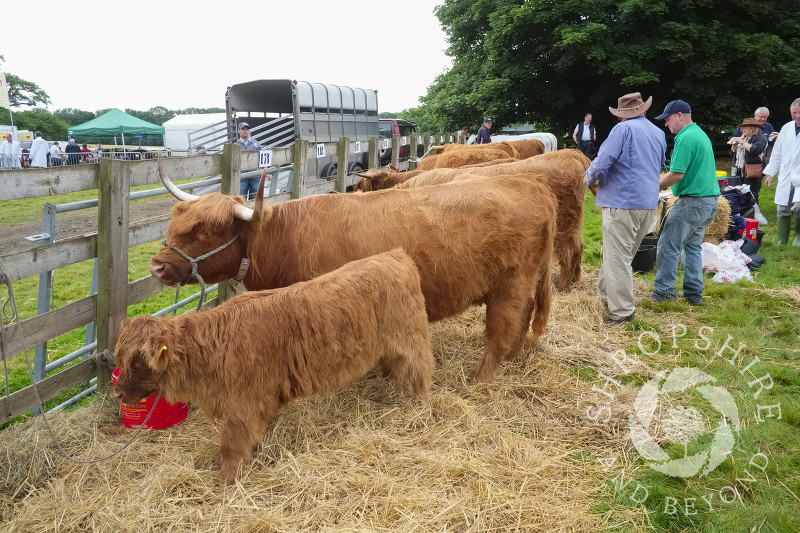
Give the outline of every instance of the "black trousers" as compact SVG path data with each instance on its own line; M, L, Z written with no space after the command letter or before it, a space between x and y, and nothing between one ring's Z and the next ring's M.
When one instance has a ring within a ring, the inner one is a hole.
M588 157L592 156L591 155L592 147L592 141L587 141L579 140L577 144L577 148Z

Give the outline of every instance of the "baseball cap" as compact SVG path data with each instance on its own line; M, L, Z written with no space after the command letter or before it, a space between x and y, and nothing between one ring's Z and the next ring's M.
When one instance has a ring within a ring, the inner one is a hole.
M492 121L492 119L488 117L485 117L483 121L483 122L487 122L491 123Z
M675 100L668 103L665 108L663 113L655 118L657 120L661 120L673 114L679 113L691 113L691 108L688 103L682 100Z
M239 129L246 128L250 128L249 124L246 122L240 122L238 127Z

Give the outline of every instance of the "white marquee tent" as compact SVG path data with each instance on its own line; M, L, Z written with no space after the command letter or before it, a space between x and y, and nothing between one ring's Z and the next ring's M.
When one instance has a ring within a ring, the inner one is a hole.
M227 135L225 124L226 117L225 113L210 113L208 114L186 114L178 115L162 124L165 130L164 137L165 148L180 152L189 152L190 148L189 133L217 124L217 126L206 130L210 135L204 138L210 139L206 144L201 138L199 143L195 143L197 149L201 144L208 148L210 144L217 144L210 140L214 137L221 137Z

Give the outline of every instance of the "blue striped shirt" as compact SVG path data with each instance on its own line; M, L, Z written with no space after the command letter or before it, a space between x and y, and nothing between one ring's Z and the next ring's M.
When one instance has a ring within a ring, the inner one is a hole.
M599 184L595 205L602 207L608 207L628 209L654 209L658 204L660 171L665 161L666 141L664 131L643 116L621 121L612 128L608 138L604 141L586 173L588 185Z

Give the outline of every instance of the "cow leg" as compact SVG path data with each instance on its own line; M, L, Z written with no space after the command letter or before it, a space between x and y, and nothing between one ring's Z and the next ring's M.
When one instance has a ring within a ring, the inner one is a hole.
M412 334L402 340L402 345L395 344L393 348L394 354L385 356L381 361L381 367L384 376L407 381L411 384L416 394L424 405L430 405L430 391L434 366L434 360L429 340L418 334Z
M584 244L579 234L577 235L557 235L554 249L560 266L558 288L560 291L567 292L571 291L572 285L578 282L580 278Z
M506 282L504 287L494 291L490 294L486 304L486 311L485 348L483 361L476 371L474 377L476 382L490 382L494 380L499 366L502 361L513 357L512 349L521 349L521 331L527 331L529 314L527 310L530 306L530 292L513 288L515 285L526 285L520 280L514 279Z
M537 337L544 333L549 316L552 298L551 262L544 261L538 276L534 293L528 300L523 315L523 323L518 336L505 360L511 361L519 357L522 353L524 342L530 326L533 335Z
M512 361L518 358L522 352L525 339L526 339L535 305L535 301L533 298L529 298L526 305L523 315L523 322L518 335L506 357L506 361Z
M533 308L533 319L531 323L531 332L537 338L545 332L550 312L552 297L551 262L549 261L543 261L540 269L533 296L534 305Z
M235 479L239 465L250 460L254 449L266 426L266 422L260 422L260 418L254 414L251 419L223 418L220 427L220 445L221 467L217 477L226 484L232 483Z

